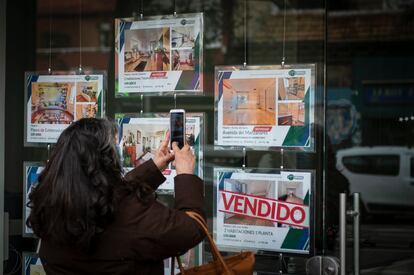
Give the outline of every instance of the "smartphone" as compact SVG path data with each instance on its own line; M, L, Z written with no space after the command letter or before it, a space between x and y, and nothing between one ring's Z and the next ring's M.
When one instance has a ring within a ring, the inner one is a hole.
M177 144L180 149L184 146L185 142L185 110L183 109L174 109L170 110L170 141L171 147L172 149L172 144L173 142L177 142Z

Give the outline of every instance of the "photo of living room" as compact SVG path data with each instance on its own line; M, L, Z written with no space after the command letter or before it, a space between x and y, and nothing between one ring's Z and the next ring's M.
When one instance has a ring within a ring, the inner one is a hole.
M96 96L98 92L98 83L96 82L77 82L76 87L77 94L76 97L76 101L79 102L96 102L97 100Z
M98 108L97 104L93 103L91 104L76 104L76 120L78 120L84 118L95 118L97 113L97 108Z
M292 77L290 78L279 78L278 81L278 99L281 100L301 100L304 98L305 92L305 77Z
M167 131L168 131L168 125L149 125L129 124L125 124L122 126L123 140L122 148L124 163L124 167L136 167L153 157L157 149L164 139Z
M44 82L42 83L36 82L32 84L31 107L31 123L38 124L70 124L74 119L74 111L72 91L75 83L54 83Z
M305 110L305 104L302 102L299 102L295 103L279 103L278 106L278 125L282 126L284 125L299 126L303 126L304 124Z
M275 125L276 121L276 117L275 113L276 107L276 79L272 78L258 78L256 79L227 79L223 80L223 125Z
M258 180L246 180L224 179L224 190L249 195L257 196L275 199L274 181ZM271 222L272 221L251 217L238 215L229 213L224 213L224 223L227 224L252 225L259 226L276 227L275 223Z
M186 47L190 48L194 48L195 44L195 38L194 29L193 25L188 27L174 27L172 30L172 48L182 48Z
M162 71L170 71L170 28L165 27L163 28L142 29L126 30L125 33L124 72Z
M178 71L189 71L194 70L194 49L186 49L182 50L173 50L173 69L171 70Z

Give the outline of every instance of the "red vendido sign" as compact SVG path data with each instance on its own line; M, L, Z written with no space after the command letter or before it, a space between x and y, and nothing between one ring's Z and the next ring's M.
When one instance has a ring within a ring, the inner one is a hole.
M291 203L268 198L250 195L227 191L220 191L221 200L224 202L219 205L219 211L239 215L257 218L299 227L308 228L309 226L309 207L306 205Z

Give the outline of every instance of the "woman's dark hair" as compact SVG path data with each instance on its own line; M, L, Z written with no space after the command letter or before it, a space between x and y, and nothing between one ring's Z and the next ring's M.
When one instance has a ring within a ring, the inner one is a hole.
M119 200L126 194L135 192L142 201L147 202L153 198L153 191L146 183L126 182L122 176L122 170L116 147L117 125L105 119L87 118L75 122L62 132L45 168L39 176L38 183L29 196L28 206L32 209L26 222L38 237L59 244L75 246L81 249L90 251L93 247L97 236L104 231L107 225L113 221Z

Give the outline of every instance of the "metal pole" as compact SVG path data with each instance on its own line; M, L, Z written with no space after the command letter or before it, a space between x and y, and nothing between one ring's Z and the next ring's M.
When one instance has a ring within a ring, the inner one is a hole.
M6 251L8 251L8 245L6 248L6 244L5 240L9 238L8 233L9 232L5 232L5 226L4 221L5 217L4 210L4 188L5 184L4 179L5 153L5 94L6 64L6 1L0 1L0 267L1 273L3 270L3 261L6 260ZM8 223L5 225L8 226Z
M360 240L360 193L354 193L353 196L353 210L355 214L353 218L353 226L354 248L353 246L354 252L354 275L359 275L360 273L359 263L360 255L359 256L360 248L359 246Z
M339 223L340 239L340 274L342 275L346 275L346 193L340 193L339 204L340 202L339 215L340 219Z

